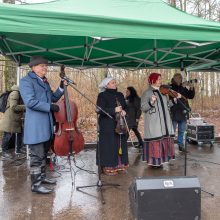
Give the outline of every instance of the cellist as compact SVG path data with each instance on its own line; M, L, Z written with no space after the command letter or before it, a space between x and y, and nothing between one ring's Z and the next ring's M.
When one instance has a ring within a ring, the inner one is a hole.
M48 66L48 60L41 56L34 56L30 58L29 66L31 70L27 75L20 80L20 92L26 108L25 120L24 125L24 144L29 145L30 155L30 166L31 184L31 188L32 192L43 194L51 193L53 190L49 188L45 187L41 185L42 183L47 184L56 184L56 181L46 178L46 157L51 145L51 141L53 136L53 121L52 112L58 112L60 107L53 103L58 101L63 94L63 86L65 82L61 81L60 85L54 93L52 91L46 77Z
M99 142L97 150L97 165L100 165L104 174L111 176L117 175L119 173L125 173L128 166L128 158L127 141L126 134L120 134L116 132L116 127L117 123L116 118L116 114L124 118L126 114L126 103L124 97L122 93L117 91L116 82L115 78L108 77L103 80L99 86L101 90L98 96L97 101L97 105L100 107L110 115L113 117L109 118L106 114L99 110L99 117L98 121L100 134L99 137Z

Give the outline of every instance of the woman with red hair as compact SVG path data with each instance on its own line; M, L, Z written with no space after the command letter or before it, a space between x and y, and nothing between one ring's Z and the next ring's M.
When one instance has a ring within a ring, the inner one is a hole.
M165 95L161 94L159 89L161 85L161 74L157 73L151 73L148 79L149 87L142 95L141 100L141 108L144 114L144 137L143 160L147 162L149 166L156 167L162 167L163 164L170 161L170 159L175 159L174 144L174 130L172 125L172 121L170 116L169 107L174 103Z

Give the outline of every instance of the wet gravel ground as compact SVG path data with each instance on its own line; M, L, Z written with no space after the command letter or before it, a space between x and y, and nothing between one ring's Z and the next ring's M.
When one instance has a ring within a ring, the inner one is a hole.
M30 177L28 171L28 160L19 158L12 161L4 161L0 157L0 220L51 220L49 219L72 220L129 220L134 219L131 212L128 193L128 189L135 177L152 176L184 176L184 153L179 153L176 148L176 159L169 164L165 164L162 169L153 169L148 167L146 163L141 161L141 153L136 149L131 147L129 150L129 156L130 166L127 174L121 174L112 177L101 175L102 184L109 183L120 184L120 187L106 186L102 187L105 204L102 204L100 193L97 186L89 188L83 189L83 192L77 191L75 187L86 185L96 185L98 180L97 169L95 162L95 149L85 150L75 157L76 165L72 160L73 174L72 180L68 162L66 158L58 158L54 167L55 171L48 170L48 176L57 179L57 184L54 188L54 193L47 195L41 195L30 192ZM203 191L201 195L202 207L202 220L219 220L220 218L220 158L220 145L216 143L211 149L209 145L198 146L194 145L187 146L189 150L187 164L187 176L192 176L196 175L199 178L202 189L215 194L213 197ZM84 170L79 169L76 166L83 168Z

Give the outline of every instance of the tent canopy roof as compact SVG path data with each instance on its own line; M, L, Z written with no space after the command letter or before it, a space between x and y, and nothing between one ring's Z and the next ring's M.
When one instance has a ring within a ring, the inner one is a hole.
M0 47L1 53L12 58L17 62L24 64L28 62L30 56L40 54L46 56L53 64L63 64L80 68L89 67L106 67L151 68L173 68L186 67L194 69L203 64L203 69L208 68L218 69L220 55L219 51L220 47L220 24L216 22L208 21L185 13L172 7L160 0L60 0L47 3L24 5L18 5L0 4Z

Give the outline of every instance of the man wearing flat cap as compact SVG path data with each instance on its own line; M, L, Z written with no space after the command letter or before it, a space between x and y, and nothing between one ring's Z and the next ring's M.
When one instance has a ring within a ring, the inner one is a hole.
M50 148L51 141L53 136L53 121L52 112L56 112L59 111L59 106L53 103L57 102L63 94L63 81L61 81L60 86L55 92L52 91L48 82L45 76L46 76L48 65L48 60L41 56L32 56L28 65L32 69L27 75L20 80L20 91L21 95L26 107L26 110L24 126L24 144L29 145L30 153L30 163L31 187L32 192L40 193L43 194L50 193L54 190L48 188L41 185L42 183L47 184L57 184L53 179L46 178L46 157L48 152Z

